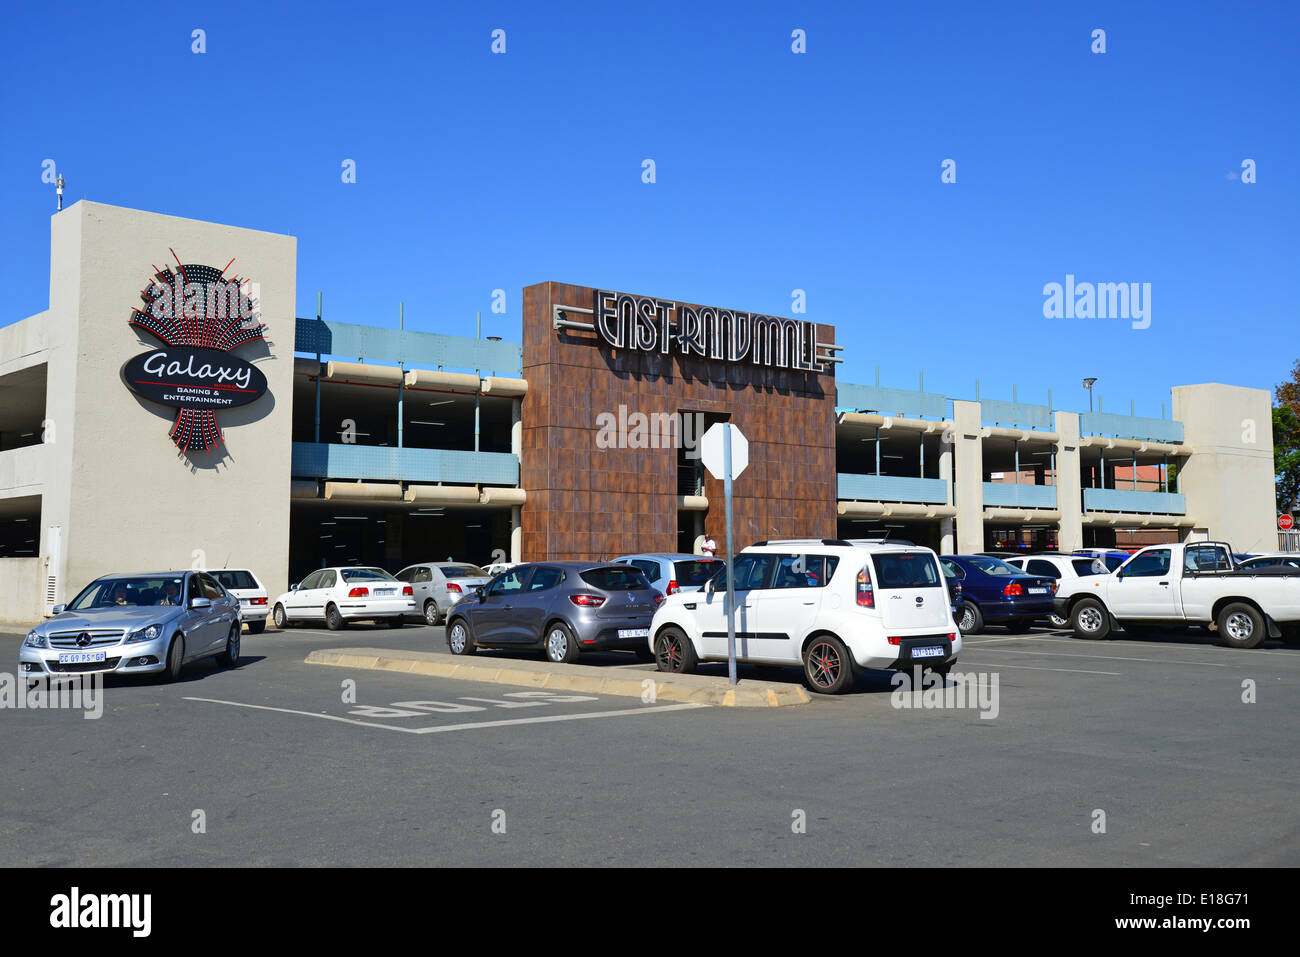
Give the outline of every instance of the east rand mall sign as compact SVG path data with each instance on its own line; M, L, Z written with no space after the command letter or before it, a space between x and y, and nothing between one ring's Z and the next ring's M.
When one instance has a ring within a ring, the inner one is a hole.
M121 371L127 387L145 399L177 408L177 418L169 436L183 452L200 446L208 452L224 442L215 414L219 411L252 403L267 392L267 377L250 363L232 353L235 348L264 338L265 329L255 299L246 294L247 280L225 276L226 269L178 262L176 269L157 270L141 296L145 308L133 308L129 323L160 339L162 346L131 358Z
M733 362L748 361L754 365L818 373L826 371L827 364L839 361L829 355L819 355L818 348L831 351L836 347L817 342L818 323L710 307L693 307L677 302L594 289L593 326L600 339L613 348L667 355L674 351L684 357L696 357Z

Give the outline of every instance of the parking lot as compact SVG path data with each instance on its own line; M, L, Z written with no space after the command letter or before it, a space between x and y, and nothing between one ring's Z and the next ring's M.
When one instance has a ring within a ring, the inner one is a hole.
M245 637L243 659L233 671L200 662L173 685L123 678L108 683L98 721L74 711L3 709L0 736L11 767L1 784L0 865L348 864L694 864L1282 865L1300 863L1294 744L1300 725L1300 652L1272 643L1248 652L1218 647L1203 633L1174 633L1160 640L1081 641L1045 628L1014 636L995 628L969 639L955 676L983 677L997 706L930 706L917 694L905 708L887 673L867 673L847 695L771 710L704 707L303 664L311 649L355 646L446 651L442 628L410 625L398 630L357 626L341 632L302 628ZM613 652L582 659L611 668L652 671L629 654ZM798 670L741 667L741 678L799 682ZM2 639L11 663L18 635Z

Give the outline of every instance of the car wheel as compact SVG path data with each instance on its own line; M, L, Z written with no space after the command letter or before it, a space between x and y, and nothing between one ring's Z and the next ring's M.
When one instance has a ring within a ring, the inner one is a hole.
M804 652L804 671L807 682L814 691L825 694L840 694L849 688L854 680L853 663L846 648L838 638L830 635L822 635L812 640Z
M338 608L333 603L326 607L325 620L327 628L332 631L342 630L346 624Z
M677 627L666 627L657 636L655 644L655 658L658 671L667 673L686 674L695 672L698 661L693 645L687 636Z
M1033 624L1033 620L1019 620L1006 623L1005 627L1009 633L1016 634L1024 633L1030 630Z
M288 621L286 612L282 604L277 604L273 610L273 621L276 627L282 630L288 628Z
M1071 626L1075 637L1083 639L1102 639L1108 636L1111 629L1109 616L1104 606L1098 600L1087 598L1077 603L1071 611Z
M1053 613L1049 615L1049 622L1054 628L1063 629L1069 625L1069 620Z
M173 639L168 649L166 670L164 673L166 681L171 682L178 680L183 666L184 650L184 637L178 634Z
M260 619L255 622L247 622L250 634L260 634L264 632L266 627L266 623L264 619Z
M241 630L238 624L234 624L229 633L225 649L218 657L220 664L225 667L233 667L237 665L240 653L240 638Z
M958 623L958 629L964 635L976 634L983 630L984 622L982 615L978 607L971 602L964 601L961 607L961 614Z
M545 641L545 651L548 660L554 663L572 663L576 661L579 655L579 650L576 642L571 632L564 624L557 622L547 629Z
M1222 639L1229 647L1247 649L1254 648L1261 644L1268 635L1263 617L1256 607L1243 603L1234 603L1228 605L1221 610L1217 618L1218 632Z
M432 626L436 626L441 623L442 617L435 600L430 599L425 602L423 610L424 618L427 625Z
M454 655L474 655L476 648L469 634L468 627L463 619L455 619L449 625L446 637L450 653Z

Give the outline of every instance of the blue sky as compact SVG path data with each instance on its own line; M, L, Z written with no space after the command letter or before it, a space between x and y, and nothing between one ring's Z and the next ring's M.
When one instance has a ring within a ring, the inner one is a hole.
M5 323L46 308L52 187L41 182L41 161L51 157L68 180L68 196L297 235L299 315L314 314L318 289L330 320L395 325L400 298L409 328L473 335L475 311L484 312L484 333L518 340L522 286L551 279L788 316L794 288L807 291L807 318L834 324L845 348L841 379L912 389L923 369L927 388L958 397L1009 397L1086 409L1081 377L1095 375L1107 410L1158 416L1171 384L1217 381L1272 389L1295 362L1298 185L1296 116L1300 6L1292 3L528 3L347 5L318 3L11 6L0 38L1 198L0 277L10 291ZM1044 319L1042 286L1070 274L1082 281L1151 283L1151 327L1137 331L1124 319ZM494 288L507 290L507 315L490 312ZM506 54L491 54L491 30L506 30ZM206 30L207 53L191 53L191 30ZM807 53L791 52L793 29L806 30ZM943 160L956 161L957 183L940 182ZM1239 180L1245 158L1257 163L1257 183ZM357 183L341 182L343 160L356 161ZM641 182L643 159L655 160L657 182ZM1090 52L1096 28L1106 30L1106 53Z

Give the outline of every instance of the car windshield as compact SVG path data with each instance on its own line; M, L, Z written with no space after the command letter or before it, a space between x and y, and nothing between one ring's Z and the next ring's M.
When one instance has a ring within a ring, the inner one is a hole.
M448 578L485 577L490 577L487 571L477 566L466 564L458 565L446 565L438 566L443 575Z
M679 560L674 563L675 574L678 585L682 587L690 587L701 586L718 571L725 564L720 560Z
M369 581L377 580L384 581L395 581L395 577L380 568L346 568L339 571L344 582Z
M120 577L99 580L86 587L68 606L68 610L81 610L125 606L149 606L163 604L180 604L183 575L164 576Z
M227 589L251 590L259 588L250 572L243 570L220 570L209 573Z
M984 557L975 557L968 560L969 564L988 575L995 576L1002 576L1023 574L1022 571L996 558Z

